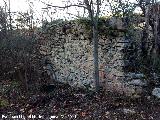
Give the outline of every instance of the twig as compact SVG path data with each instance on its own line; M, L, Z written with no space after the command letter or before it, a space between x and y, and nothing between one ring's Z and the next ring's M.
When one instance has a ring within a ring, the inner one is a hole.
M81 7L87 9L84 5L85 4L78 4L80 5L76 4L73 4L65 6L56 6L46 3L41 0L39 0L40 2L48 6L57 8L61 8L65 9L71 7Z

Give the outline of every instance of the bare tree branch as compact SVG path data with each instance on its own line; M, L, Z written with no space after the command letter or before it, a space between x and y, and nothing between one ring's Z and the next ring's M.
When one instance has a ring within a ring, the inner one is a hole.
M81 7L86 9L88 8L83 5L85 4L74 4L63 6L56 6L46 3L41 0L39 0L40 2L50 7L60 8L65 9L69 8L70 7Z
M93 14L92 10L91 6L92 8L92 0L90 2L90 4L88 0L84 0L84 4L85 4L87 11L88 9L89 16L92 20L93 16Z
M66 14L74 16L78 18L82 18L81 17L71 13L67 12Z

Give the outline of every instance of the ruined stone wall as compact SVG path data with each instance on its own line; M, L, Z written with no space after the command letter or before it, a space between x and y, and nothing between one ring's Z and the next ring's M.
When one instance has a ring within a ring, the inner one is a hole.
M67 22L63 25L54 27L50 26L47 30L47 32L43 32L38 38L41 42L40 50L41 54L48 57L51 61L54 66L56 77L57 75L57 80L62 82L66 82L73 86L82 87L86 85L90 85L92 89L95 87L93 75L93 69L94 71L93 62L93 44L91 38L90 31L86 29L86 26L77 22L73 21L71 22ZM136 92L131 88L127 88L125 81L125 75L124 70L125 66L128 61L124 59L125 48L129 45L129 41L125 39L123 33L120 33L119 36L115 37L104 34L104 35L99 36L99 68L100 82L102 86L106 88L106 90L119 91L122 93L126 92L129 94Z

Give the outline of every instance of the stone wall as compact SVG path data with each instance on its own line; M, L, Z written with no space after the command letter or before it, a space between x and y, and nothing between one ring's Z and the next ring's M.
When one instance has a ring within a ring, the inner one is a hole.
M57 80L62 82L66 82L73 86L82 87L86 85L90 85L92 89L95 87L93 75L93 69L94 71L93 62L93 45L90 34L90 30L87 30L85 25L74 21L66 22L58 26L54 26L48 25L47 32L42 32L38 37L39 41L41 41L40 49L40 53L46 57L50 59L51 62L54 66L56 78ZM103 87L110 91L114 91L122 93L126 93L129 95L136 93L134 87L126 86L125 75L124 70L127 64L129 64L127 59L124 58L125 49L130 45L129 41L125 38L122 31L119 36L115 37L107 35L103 35L99 36L99 68L100 82Z

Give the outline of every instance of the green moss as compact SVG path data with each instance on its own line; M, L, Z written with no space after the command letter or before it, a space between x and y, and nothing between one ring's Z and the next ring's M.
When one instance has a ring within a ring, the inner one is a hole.
M128 31L122 31L117 29L110 26L109 22L110 18L108 17L100 17L98 21L98 31L99 35L101 35L113 37L118 37L118 36L123 34L124 33ZM79 18L81 19L77 19L76 22L79 22L77 23L85 25L85 29L89 32L91 32L91 27L92 25L91 20L90 20L87 18Z
M88 18L82 18L84 17L76 19L75 20L67 21L59 20L55 20L51 22L44 22L42 27L42 31L46 33L50 33L52 34L56 33L56 29L58 26L63 27L67 24L70 23L68 24L76 23L84 25L85 29L87 33L91 33L92 29L92 23L90 19ZM123 35L121 34L127 31L122 31L115 28L111 27L109 23L110 17L100 17L98 20L98 31L99 35L100 35L104 36L103 35L107 37L107 36L112 37L118 37L119 35ZM67 28L67 33L73 33L73 32L72 28L68 29Z
M78 22L76 23L85 25L85 29L89 31L91 30L91 24L92 26L91 20L90 20L87 18L78 18L80 19L76 19L75 22Z
M2 99L1 97L0 102L0 106L1 108L9 106L9 103L7 99Z

